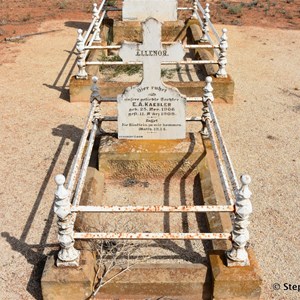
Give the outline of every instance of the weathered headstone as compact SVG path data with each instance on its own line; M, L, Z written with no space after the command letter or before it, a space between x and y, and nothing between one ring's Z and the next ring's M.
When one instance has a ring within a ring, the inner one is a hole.
M185 99L176 88L169 87L161 81L161 61L171 61L178 62L182 60L184 56L184 50L181 44L177 43L164 48L161 43L161 23L155 19L149 18L143 24L143 44L124 42L119 53L124 62L134 61L143 63L143 80L139 85L127 88L123 94L118 96L118 137L121 139L178 139L185 138L186 133L185 118Z
M177 21L177 0L150 0L152 1L146 0L123 0L123 8L122 12L123 16L123 21L144 21L150 17L154 18L159 21L163 22L164 21Z

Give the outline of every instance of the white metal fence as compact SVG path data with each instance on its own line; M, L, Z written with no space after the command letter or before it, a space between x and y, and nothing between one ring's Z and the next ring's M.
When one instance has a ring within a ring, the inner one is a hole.
M224 28L220 37L210 19L210 14L209 3L206 4L205 8L203 8L198 0L194 0L193 3L193 7L179 7L178 10L191 10L192 12L191 18L198 20L202 32L202 36L199 43L190 45L187 44L183 45L185 49L197 49L202 48L213 49L217 58L214 60L193 60L177 62L162 62L163 65L171 65L175 64L184 65L196 65L217 64L219 67L215 77L227 77L226 67L227 63L227 54L228 44L227 29ZM122 46L116 45L112 45L104 46L94 45L94 42L101 42L100 32L102 24L108 10L113 10L105 5L107 1L103 0L98 8L96 3L93 4L93 14L92 21L87 31L84 35L82 29L78 29L77 45L76 48L78 52L77 62L78 70L76 77L78 79L88 79L88 74L85 68L90 65L135 65L142 64L139 62L129 62L125 63L122 61L88 61L88 55L91 50L113 50L118 50ZM213 34L213 36L210 35L210 30Z
M101 116L99 110L101 104L107 101L116 101L116 99L101 99L96 77L93 77L92 93L90 98L91 106L85 126L71 170L68 182L65 188L65 178L62 174L55 177L57 185L54 210L58 218L58 238L60 245L57 262L57 266L71 266L78 265L80 252L74 248L75 239L156 239L199 240L207 239L211 240L220 239L232 241L232 248L227 252L227 256L233 264L243 266L249 264L247 251L245 247L249 239L249 233L247 228L252 208L250 199L251 193L248 187L251 181L248 175L241 176L241 185L238 183L213 106L214 97L211 77L207 77L203 95L200 99L203 103L203 112L201 116L187 118L187 121L202 121L202 138L209 138L211 143L226 201L226 205L177 206L80 206L80 201L91 155L96 136L96 131L101 128L102 121L117 121L117 116L113 117ZM78 212L101 213L136 213L140 212L155 213L189 213L210 212L229 213L233 214L233 232L205 233L168 233L162 232L158 233L138 232L134 233L84 232L74 232L74 224Z

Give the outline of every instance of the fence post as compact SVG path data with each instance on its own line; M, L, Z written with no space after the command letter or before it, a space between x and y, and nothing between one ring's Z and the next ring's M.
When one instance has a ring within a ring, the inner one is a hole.
M97 100L98 102L102 99L101 98L99 91L99 88L97 84L98 82L98 78L97 76L93 76L92 79L92 83L91 90L92 92L90 97L90 101L92 104L93 100Z
M208 99L209 100L213 102L214 100L213 92L213 88L211 84L212 82L212 77L208 76L207 76L205 80L206 83L203 89L204 93L203 94L202 100L203 104L202 112L203 111L201 118L202 127L201 134L203 138L208 138L209 136L209 134L206 125L206 120L209 119L210 119L210 115L207 103Z
M98 18L98 14L97 3L93 3L93 7L92 12L93 13L92 18Z
M210 14L209 3L206 3L206 6L204 10L203 28L202 30L203 34L200 40L200 41L204 42L208 42L209 41L208 37L209 27Z
M193 3L193 10L192 19L197 19L197 12L198 8L197 4L197 0L194 0Z
M245 266L250 265L247 251L245 248L249 239L249 232L247 228L249 224L249 217L252 212L252 206L250 198L252 194L248 186L251 182L251 177L248 175L242 175L240 179L242 185L238 192L237 198L236 205L233 229L232 234L232 248L226 252L227 258L227 266Z
M225 27L222 31L223 33L220 39L219 49L220 49L219 57L218 59L219 69L216 74L216 77L221 77L225 78L227 77L227 73L225 68L227 64L227 54L228 44L227 40L228 40L227 34L227 30Z
M58 253L58 257L56 263L57 267L64 266L79 266L79 260L80 252L74 248L75 239L74 241L74 220L75 216L71 213L70 192L64 187L65 179L63 175L60 174L55 177L55 181L57 185L57 189L55 193L55 200L54 211L58 218L57 225L58 223L58 240L60 244L60 249Z
M94 41L96 41L101 42L100 33L100 18L98 12L97 5L95 2L93 5L93 16L94 18L95 16L96 20L94 27L95 35Z
M78 52L77 63L79 70L76 76L76 79L87 79L88 77L88 75L85 68L84 47L84 40L82 34L82 29L78 29L78 33L77 42L76 48Z

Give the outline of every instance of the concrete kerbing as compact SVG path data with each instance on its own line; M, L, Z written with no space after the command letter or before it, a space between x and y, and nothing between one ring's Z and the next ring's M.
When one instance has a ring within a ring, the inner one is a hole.
M197 300L202 299L206 300L211 299L211 280L207 266L200 264L190 265L192 264L142 264L134 267L128 271L117 277L110 283L103 287L95 299L142 299L172 297L172 299L189 300ZM112 272L109 276L115 276Z
M242 267L227 267L226 264L225 251L212 251L209 255L209 259L211 267L212 272L213 288L213 296L215 300L223 300L228 299L232 300L255 299L260 299L261 291L262 279L260 275L260 271L253 251L250 247L248 251L250 263L250 266Z
M81 300L87 298L92 292L93 288L95 273L95 257L91 252L87 251L81 251L80 266L78 267L56 267L55 262L56 257L52 255L53 256L48 257L46 262L41 280L42 294L44 300L66 300L64 299Z

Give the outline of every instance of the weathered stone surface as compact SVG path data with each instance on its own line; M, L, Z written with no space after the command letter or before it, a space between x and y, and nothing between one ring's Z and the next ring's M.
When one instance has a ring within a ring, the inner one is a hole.
M113 24L113 37L112 42L116 44L120 44L125 41L130 41L141 42L143 41L142 36L142 28L140 22L115 21ZM175 41L183 39L185 35L185 31L182 29L186 27L182 19L174 22L164 22L162 26L162 40L168 42Z
M100 172L95 168L88 167L87 173L82 195L80 202L80 205L84 205L95 206L103 205L102 198L103 200L104 180L104 173ZM83 213L81 212L77 214L75 225L75 231L82 232L90 232L95 230L96 227L99 231L101 227L100 225L99 214L91 213ZM76 240L75 245L75 249L82 249L93 250L92 244L85 240Z
M206 266L199 264L155 264L145 265L138 265L121 275L117 277L110 283L105 286L97 296L97 299L143 299L151 297L159 298L172 297L172 299L187 299L185 300L211 299L211 292L210 283L211 279L208 274ZM115 275L112 272L110 276Z
M249 247L248 251L250 263L250 266L238 267L226 267L226 260L224 251L214 251L209 254L209 258L211 266L212 273L213 287L213 296L215 300L223 300L228 299L232 300L255 299L260 299L262 281L259 268L255 257L252 249Z
M145 177L143 178L152 177L165 176L171 172L176 166L181 165L188 167L190 160L192 163L204 155L204 151L202 141L200 134L189 134L187 138L183 140L154 140L150 142L142 140L119 140L111 136L102 137L99 149L99 170L105 173L106 178L117 178L125 174L134 178ZM179 168L175 174L179 176L186 173L184 168Z
M88 79L76 79L75 75L71 77L69 86L70 102L90 102L91 91L92 81L92 76L88 75Z
M143 25L143 44L123 42L119 54L124 62L134 61L143 63L143 78L141 84L126 89L124 93L118 96L118 138L123 139L180 139L184 138L186 134L185 117L185 97L181 95L177 89L169 87L162 83L161 78L161 61L174 61L178 62L182 60L184 56L184 50L181 44L177 43L167 47L162 47L161 40L161 23L150 17Z
M77 300L82 300L87 298L91 294L93 286L93 282L95 274L95 259L92 253L87 251L82 251L80 259L80 267L56 267L55 262L56 257L52 256L48 257L46 263L43 273L41 281L42 293L44 300L64 300L68 299Z
M199 168L202 191L205 206L206 205L216 205L218 204L223 205L227 205L224 195L217 168L215 161L214 155L212 150L210 141L205 138L204 143L206 155L206 159L202 163L201 168ZM208 213L206 214L208 225L210 232L232 232L232 225L229 213ZM214 250L227 250L231 248L231 242L227 240L213 240L212 245Z
M124 0L123 3L122 15L124 21L144 21L150 17L154 18L161 22L166 21L177 21L177 0Z

